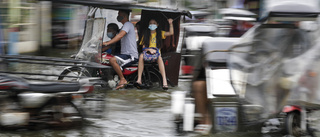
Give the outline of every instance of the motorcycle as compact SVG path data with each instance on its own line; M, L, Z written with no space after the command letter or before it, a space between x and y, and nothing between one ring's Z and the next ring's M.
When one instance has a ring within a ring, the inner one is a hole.
M82 79L77 82L70 83L62 82L31 82L17 76L0 73L0 128L7 129L25 128L29 129L50 128L66 128L81 125L86 114L82 106L76 106L75 99L79 100L86 94L90 94L94 89L95 79Z
M113 69L109 62L109 59L114 56L112 55L101 51L103 32L106 20L103 18L96 18L94 19L88 19L86 22L86 28L84 36L84 42L78 53L76 55L72 55L72 57L79 60L83 60L100 63L100 64L105 66L109 66L109 68L102 68L80 67L76 66L66 67L63 71L58 78L58 80L73 81L77 81L81 77L100 77L108 83L103 86L107 87L114 88L120 79L116 73ZM156 65L150 63L145 65L145 69L142 76L142 83L144 83L144 88L160 88L162 85L162 78L160 73ZM138 68L138 64L132 64L134 65L122 68L124 76L129 83L126 87L132 87L137 78ZM94 30L88 29L93 27L100 28L95 32L91 32ZM89 35L92 34L92 36Z

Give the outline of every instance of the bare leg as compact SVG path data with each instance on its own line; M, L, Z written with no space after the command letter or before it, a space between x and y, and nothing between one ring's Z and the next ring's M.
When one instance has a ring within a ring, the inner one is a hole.
M211 125L211 122L208 109L207 107L208 105L207 95L206 88L206 81L202 80L200 81L194 81L192 84L192 89L195 100L196 110L196 112L202 114L202 118L200 122L200 124L207 124Z
M111 65L118 75L120 79L119 85L127 83L127 82L122 73L121 69L119 65L116 61L116 59L117 58L113 57L111 58L110 59L110 63Z
M163 85L166 86L167 86L167 82L165 70L163 61L161 56L159 56L157 61L158 63L159 69L162 76L163 81Z
M143 55L142 53L139 58L138 67L138 77L136 82L140 84L142 84L141 80L142 74L144 68L144 64Z

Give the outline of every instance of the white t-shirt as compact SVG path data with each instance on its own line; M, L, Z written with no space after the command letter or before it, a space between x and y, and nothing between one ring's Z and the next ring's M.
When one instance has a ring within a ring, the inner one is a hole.
M138 59L138 55L136 39L136 35L135 31L134 26L131 22L126 22L121 29L122 30L126 32L127 33L121 40L121 54L125 54L130 55L137 59Z

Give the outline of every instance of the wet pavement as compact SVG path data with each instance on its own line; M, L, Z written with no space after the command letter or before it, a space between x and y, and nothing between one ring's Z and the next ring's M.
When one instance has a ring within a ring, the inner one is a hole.
M107 102L105 115L101 118L92 118L86 119L84 126L75 128L70 127L70 129L62 130L58 130L48 129L36 131L19 130L15 131L0 131L0 137L44 137L42 136L51 137L111 137L147 137L151 136L162 137L169 137L176 136L175 127L173 120L173 116L171 113L171 102L170 95L172 91L183 90L188 90L190 86L190 81L181 80L177 87L172 87L167 91L158 90L154 91L144 90L138 90L134 88L130 89L112 90L102 90L107 94L106 98ZM41 53L40 55L67 58L72 54L76 53L77 49L50 49ZM279 134L262 134L255 132L251 133L227 133L212 135L210 136L227 137L251 137L255 136L270 137L279 137ZM41 72L52 71L56 71L53 73L58 73L62 71L63 68L46 67L38 68L34 65L27 69L36 69ZM19 66L15 69L26 69L25 65ZM182 136L199 136L195 134L188 134Z

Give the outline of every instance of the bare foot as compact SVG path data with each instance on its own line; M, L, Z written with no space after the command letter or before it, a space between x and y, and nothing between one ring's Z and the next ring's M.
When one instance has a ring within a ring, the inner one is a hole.
M129 83L125 80L127 79L120 79L119 83L117 84L120 85L126 84Z

